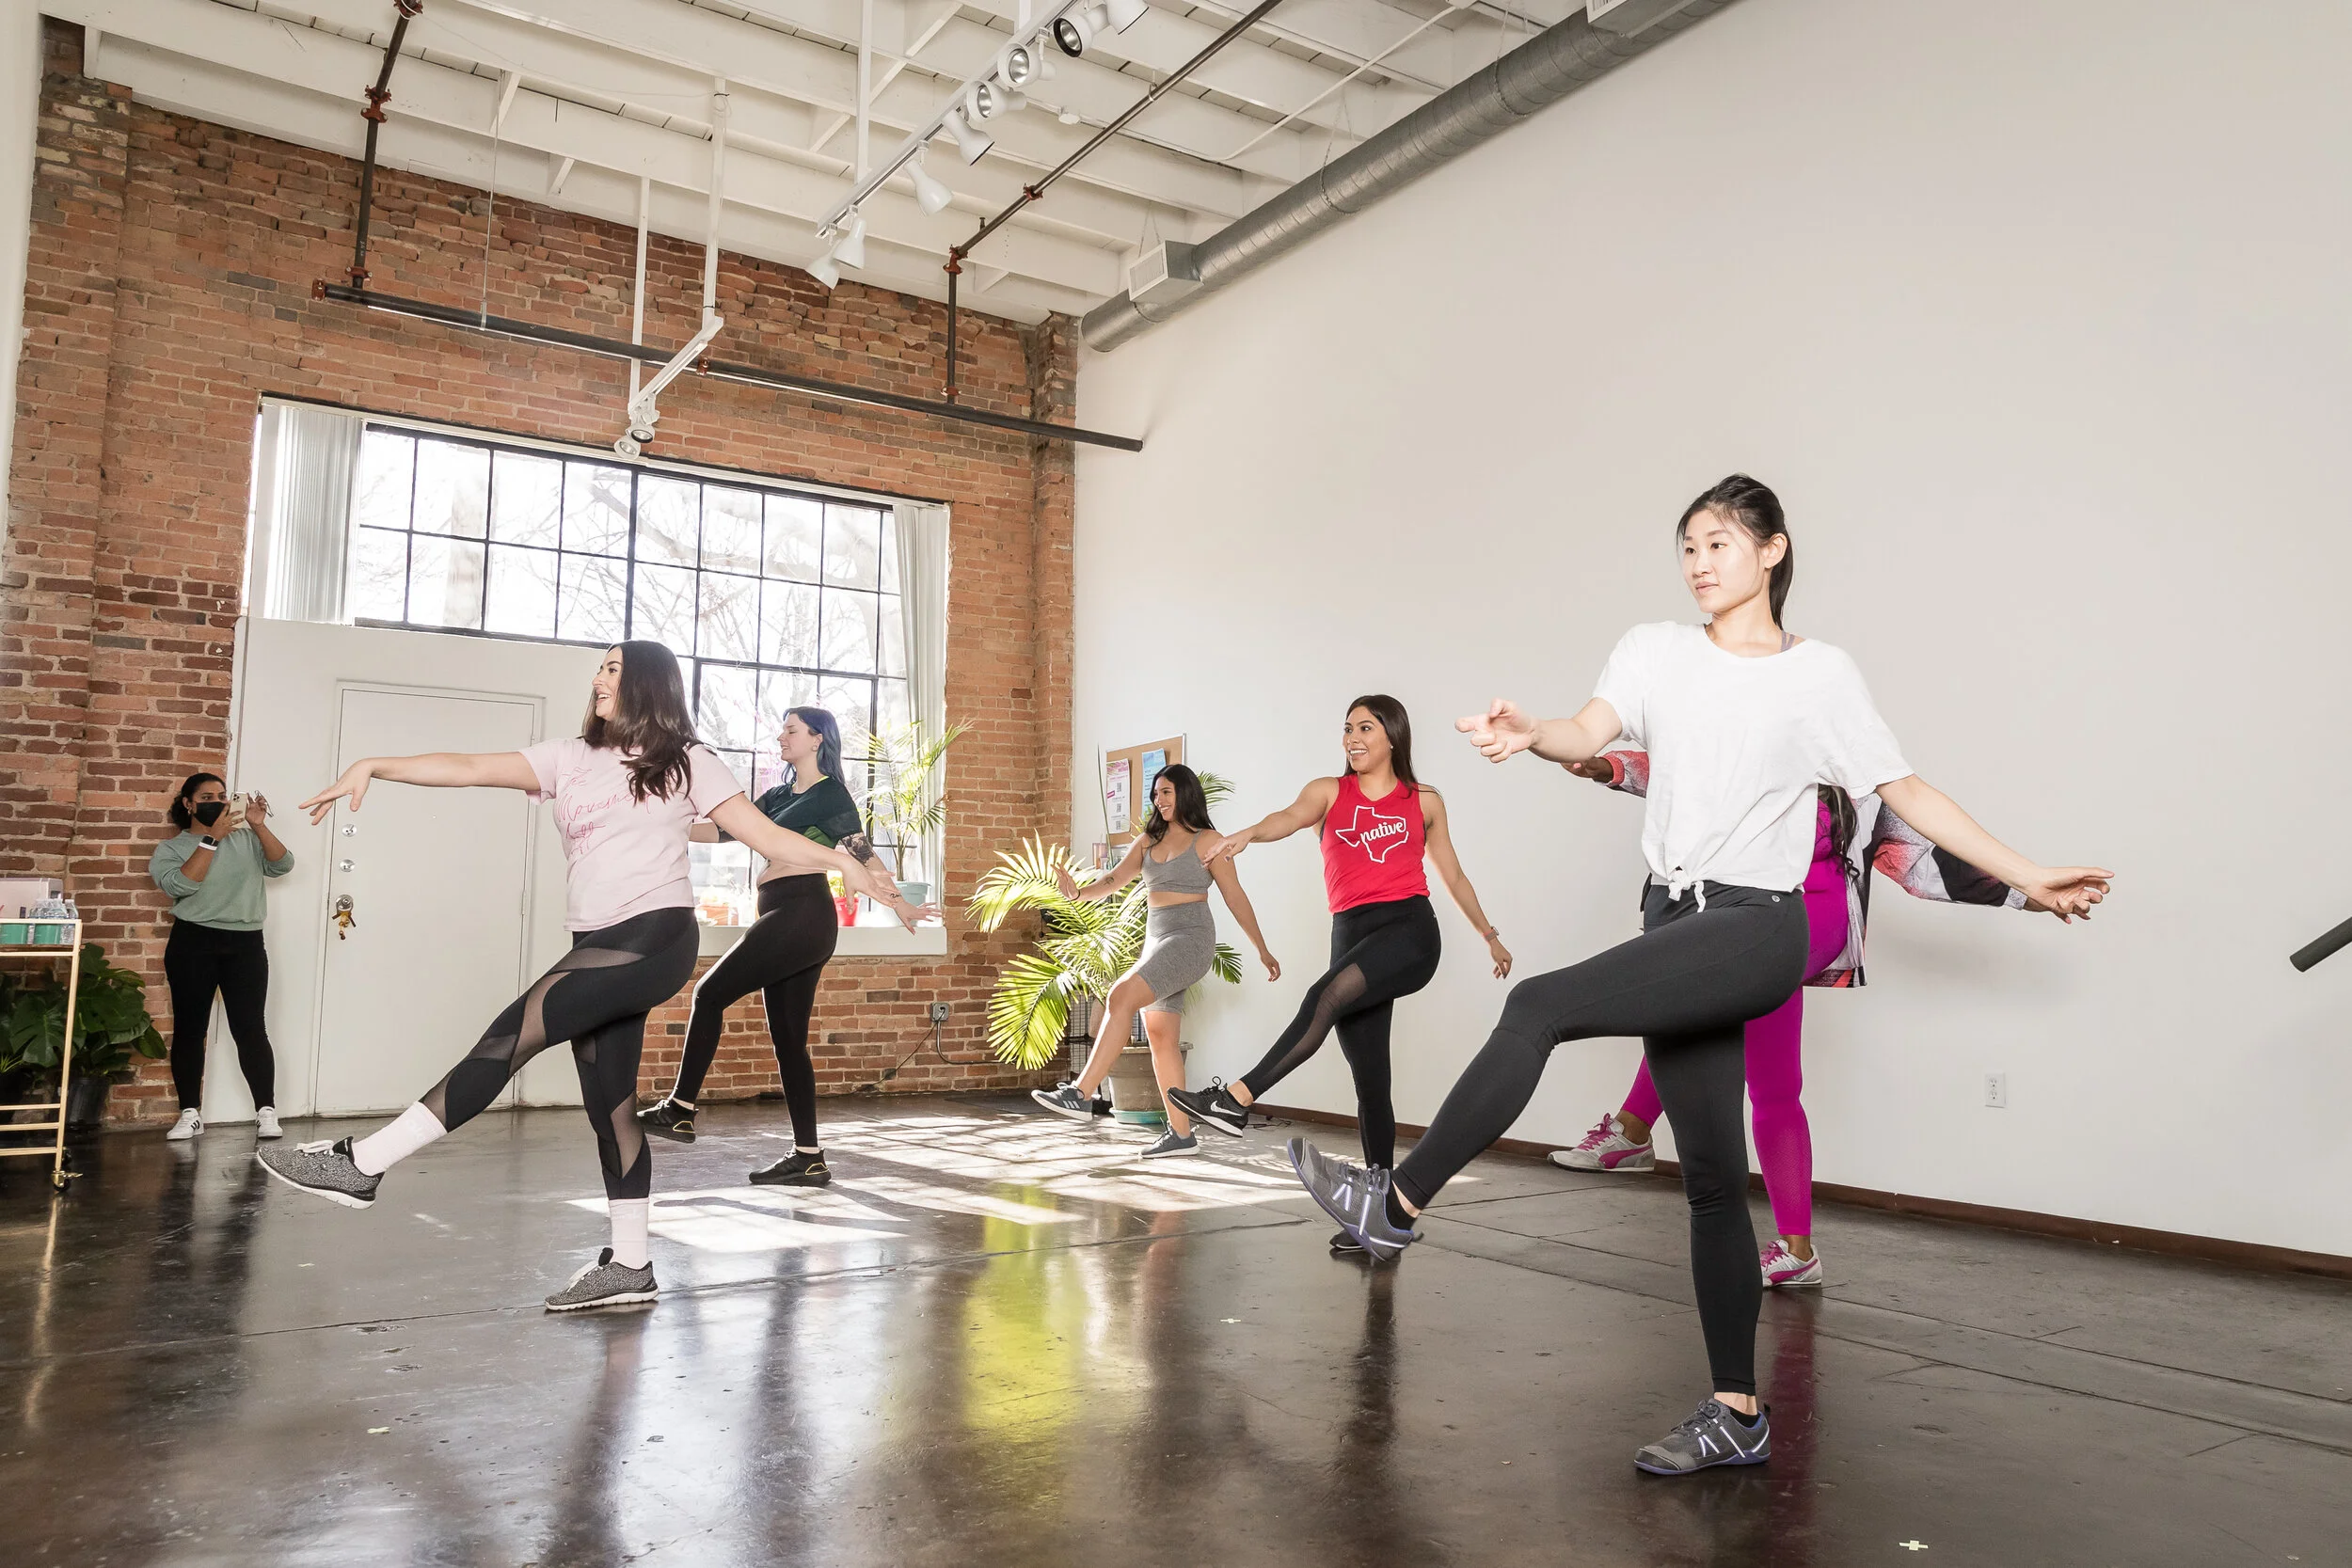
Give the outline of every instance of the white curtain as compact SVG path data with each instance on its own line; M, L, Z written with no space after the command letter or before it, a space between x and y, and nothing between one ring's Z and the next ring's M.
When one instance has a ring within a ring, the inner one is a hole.
M909 711L928 740L946 731L945 677L948 566L948 509L938 505L901 501L894 510L900 580L900 600L909 678ZM942 879L942 832L928 833L921 847L923 867L936 899ZM943 785L945 763L932 778L932 800Z
M352 492L363 429L363 417L338 409L269 401L263 404L257 439L246 604L248 612L271 619L345 623L344 590Z

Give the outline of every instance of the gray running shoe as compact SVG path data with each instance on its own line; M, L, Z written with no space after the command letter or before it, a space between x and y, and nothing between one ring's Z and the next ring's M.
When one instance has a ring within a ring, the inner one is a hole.
M1719 1402L1711 1398L1664 1437L1637 1450L1634 1460L1637 1468L1652 1475L1680 1475L1723 1465L1741 1465L1762 1464L1770 1459L1769 1407L1760 1407L1756 1424L1749 1427Z
M569 1311L599 1307L648 1303L656 1301L659 1288L650 1265L636 1269L614 1263L611 1247L601 1250L596 1260L577 1272L563 1289L546 1298L545 1305L548 1311Z
M373 1204L382 1176L360 1173L352 1157L352 1140L348 1137L332 1142L321 1141L259 1150L254 1157L271 1176L300 1190L347 1207L362 1210Z
M1386 1168L1367 1168L1325 1155L1303 1138L1292 1138L1286 1147L1292 1163L1305 1189L1376 1262L1397 1257L1417 1236L1413 1231L1397 1229L1388 1219L1386 1208L1391 1175Z
M1031 1090L1031 1098L1045 1109L1073 1119L1090 1122L1094 1115L1092 1100L1074 1087L1074 1080L1057 1085L1052 1090Z
M1239 1137L1248 1123L1249 1110L1232 1096L1223 1079L1213 1079L1208 1090L1173 1089L1168 1091L1168 1099L1184 1111L1198 1124L1204 1124L1230 1136Z
M1172 1129L1165 1132L1161 1137L1142 1152L1141 1158L1148 1159L1197 1155L1200 1151L1197 1134L1178 1134Z

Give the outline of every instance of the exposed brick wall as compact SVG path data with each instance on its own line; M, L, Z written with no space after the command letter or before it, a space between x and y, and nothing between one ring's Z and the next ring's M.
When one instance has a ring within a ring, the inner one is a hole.
M615 435L628 372L614 361L472 335L311 299L313 279L344 277L358 175L355 162L151 109L79 71L78 32L51 22L0 614L0 871L62 873L111 957L149 975L151 1008L168 1010L160 971L167 902L144 876L170 791L187 771L223 762L258 398L275 392L600 447ZM818 997L814 1041L821 1089L865 1085L929 1039L928 1003L950 1003L944 1063L927 1048L888 1086L914 1091L1028 1084L990 1058L982 1031L992 978L1022 937L972 931L956 911L995 850L1062 818L1069 769L1072 485L1068 448L1015 435L805 400L689 377L665 395L659 455L947 500L953 509L946 708L974 725L950 763L956 813L946 861L950 951L946 960L836 959ZM934 397L945 381L946 311L929 302L847 283L830 295L797 270L726 255L719 272L725 356L789 372ZM490 311L606 336L628 335L634 232L500 196L486 272ZM467 187L379 170L372 233L371 287L469 306L484 298L485 223ZM1068 416L1075 370L1071 323L1030 328L966 312L959 379L967 404L1013 414ZM700 319L701 251L657 236L649 247L646 341L683 341ZM738 1007L707 1092L723 1099L776 1087L758 1006ZM160 1062L113 1097L118 1118L167 1117L169 1089ZM680 1048L685 1009L673 1004L649 1033L645 1083L665 1085Z

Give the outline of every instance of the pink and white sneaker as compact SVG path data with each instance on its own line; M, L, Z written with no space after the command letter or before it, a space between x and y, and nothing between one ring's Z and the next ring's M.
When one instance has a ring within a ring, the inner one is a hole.
M1818 1249L1811 1259L1800 1259L1777 1238L1761 1251L1759 1259L1763 1285L1767 1288L1817 1288L1825 1284L1825 1274Z
M1651 1144L1637 1144L1626 1137L1615 1114L1607 1115L1573 1148L1550 1151L1549 1162L1565 1169L1605 1172L1645 1172L1654 1169L1655 1160Z

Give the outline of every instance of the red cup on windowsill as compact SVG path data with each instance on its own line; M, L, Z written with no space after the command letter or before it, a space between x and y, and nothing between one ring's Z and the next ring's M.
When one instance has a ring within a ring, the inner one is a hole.
M843 895L834 898L839 924L843 927L854 927L856 921L857 898L856 895Z

